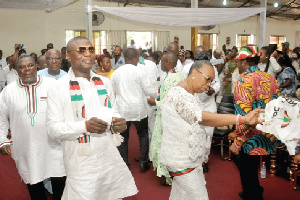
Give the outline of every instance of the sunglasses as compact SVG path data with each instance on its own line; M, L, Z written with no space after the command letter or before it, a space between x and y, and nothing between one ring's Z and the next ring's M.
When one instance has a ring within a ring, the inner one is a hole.
M75 51L79 53L80 54L82 54L86 52L87 51L91 52L89 53L94 53L95 51L95 47L92 46L88 47L79 47L75 50L71 50L67 52Z

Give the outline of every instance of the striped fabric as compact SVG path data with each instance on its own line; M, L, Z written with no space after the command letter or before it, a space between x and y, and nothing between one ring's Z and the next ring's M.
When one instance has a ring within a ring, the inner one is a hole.
M196 168L187 168L182 170L181 170L173 172L174 171L171 171L169 172L171 176L172 177L179 176L190 173L190 172L194 170Z

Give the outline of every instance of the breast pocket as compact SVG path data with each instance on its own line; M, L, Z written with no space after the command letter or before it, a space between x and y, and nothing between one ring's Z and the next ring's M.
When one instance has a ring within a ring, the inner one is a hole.
M38 104L37 111L42 113L46 112L47 108L47 97L40 97L38 101L39 101Z

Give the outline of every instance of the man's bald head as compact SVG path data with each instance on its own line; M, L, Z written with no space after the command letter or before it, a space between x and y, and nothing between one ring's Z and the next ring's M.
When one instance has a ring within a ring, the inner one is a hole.
M170 43L169 44L167 48L168 53L169 52L173 52L176 53L177 56L179 49L178 43L174 42L172 42Z
M90 40L85 37L79 36L78 36L76 37L75 37L69 40L66 47L68 53L69 50L70 52L70 46L76 42L76 41L81 40L85 40L89 41Z
M169 52L164 53L161 60L161 69L166 72L167 72L172 69L176 67L177 61L178 57L177 59L177 54L174 52L173 52L167 51Z

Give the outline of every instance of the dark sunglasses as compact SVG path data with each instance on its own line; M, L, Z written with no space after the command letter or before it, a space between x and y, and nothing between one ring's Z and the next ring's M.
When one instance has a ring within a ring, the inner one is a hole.
M77 47L79 48L75 50L71 50L68 52L75 51L76 51L81 54L86 52L87 51L91 52L89 53L94 53L95 51L95 47L91 46L89 47Z

